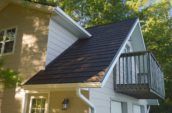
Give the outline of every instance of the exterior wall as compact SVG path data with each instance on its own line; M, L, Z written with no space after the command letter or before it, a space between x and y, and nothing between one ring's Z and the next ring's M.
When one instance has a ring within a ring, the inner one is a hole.
M30 93L32 94L28 94L26 97L28 101L26 102L28 102L26 108L26 113L30 113L30 110L29 107L30 109L31 99L29 98L33 97L37 97L41 96L45 98L46 98L46 106L47 108L48 100L48 93Z
M34 74L45 66L46 52L48 36L48 29L50 14L45 13L34 10L29 9L19 6L11 4L10 3L7 7L0 12L1 17L0 20L0 29L3 29L13 27L17 27L17 35L16 40L15 51L13 54L7 55L4 56L6 67L14 69L14 70L19 72L22 76L23 79L28 78Z
M52 18L50 22L49 29L48 44L47 55L46 64L48 64L58 56L65 50L73 44L77 39L77 37L76 37L71 33L56 22L58 20L56 20Z
M106 83L104 87L100 88L90 89L90 101L95 105L97 113L111 113L111 101L116 101L124 103L128 104L127 105L127 107L123 108L124 111L122 112L127 113L133 113L133 105L142 105L145 109L143 110L145 113L147 103L146 100L140 100L123 94L117 93L115 92L114 83L114 77L113 79L114 74L112 71L111 74ZM138 48L137 50L145 50L143 41L142 41L137 32L139 32L138 30L139 26L137 26L137 27L134 31L129 42L127 43L130 47L131 48L131 52L134 51L136 51L135 47L133 47L139 45L136 43L138 43L143 47ZM140 40L134 40L138 38Z
M132 46L134 52L135 51L146 51L145 45L144 42L140 28L139 23L136 27L136 28L133 33L131 37L131 41L130 42Z
M60 92L51 92L50 95L49 113L88 113L89 111L89 109L87 105L81 100L76 96L76 91L60 91L62 92L58 91ZM65 112L64 109L62 112L62 101L65 99L63 98L68 98L69 100L69 110L68 108ZM85 92L86 97L87 96L89 95L88 92Z
M39 70L44 68L46 59L47 38L48 36L48 28L50 16L50 14L42 12L36 10L28 9L27 8L12 4L10 4L2 10L0 12L0 29L5 29L11 27L17 27L17 35L16 40L15 49L14 53L8 55L4 55L5 66L8 68L14 69L15 71L19 72L20 76L22 77L23 81L29 78L35 74ZM19 95L16 89L6 89L4 93L2 105L2 113L21 113L21 108L22 102L21 104L22 99Z
M117 93L114 91L113 74L112 72L104 87L100 88L92 89L90 89L90 101L95 105L97 113L111 113L110 108L111 110L111 106L110 103L113 99L113 101L118 101L122 102L127 103L127 112L125 113L133 113L132 108L133 105L135 104L142 105L146 107L147 102L143 100L139 100L129 96L118 93Z
M89 113L89 107L82 101L76 96L76 91L72 90L68 91L56 91L48 92L47 94L45 93L30 94L29 93L27 97L28 101L26 112L27 113L29 113L30 100L29 100L31 96L43 96L47 98L48 104L48 109L46 113ZM62 110L62 103L65 98L68 98L69 100L69 108L66 110ZM89 98L89 93L90 92L86 91L81 92L87 97Z

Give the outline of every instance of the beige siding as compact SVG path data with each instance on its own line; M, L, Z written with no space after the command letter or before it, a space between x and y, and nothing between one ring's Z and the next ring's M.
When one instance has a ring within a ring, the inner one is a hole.
M15 50L14 54L9 55L5 55L5 61L6 67L8 67L20 72L23 78L27 78L32 75L39 70L43 68L45 64L46 52L48 36L48 29L50 14L45 13L34 10L29 9L19 6L11 4L10 3L7 7L0 12L0 29L3 29L13 27L17 27L17 34Z
M50 94L50 98L49 102L50 100L49 109L49 113L88 113L89 110L87 105L76 96L76 91L60 91L58 92L51 92ZM64 98L68 98L69 100L69 109L65 111L62 110L62 103L64 99ZM88 92L85 92L85 95L88 96Z
M76 91L72 90L68 91L53 91L45 93L28 94L27 98L28 100L28 102L26 106L27 106L26 113L29 113L30 99L30 97L35 96L35 97L42 96L47 98L47 101L49 105L47 106L48 108L46 113L89 113L89 107L81 100L76 95ZM62 103L65 98L68 98L69 100L69 108L66 110L62 110ZM90 92L86 91L81 92L88 98L89 98L89 93Z
M23 81L31 77L32 76L41 69L43 69L45 65L46 52L47 44L48 33L48 29L50 14L30 9L16 5L12 4L10 4L2 10L0 12L0 29L5 29L11 27L17 27L17 35L15 49L14 53L9 55L5 55L4 58L5 62L5 66L8 68L15 69L13 70L18 71L23 80ZM7 89L9 90L5 90L2 105L2 113L21 113L21 109L22 103L21 104L22 99L18 97L21 97L17 93L15 89Z
M47 54L46 64L48 64L58 56L65 50L73 44L77 39L77 37L76 37L71 33L56 22L56 20L52 19L51 19L49 27L48 45Z

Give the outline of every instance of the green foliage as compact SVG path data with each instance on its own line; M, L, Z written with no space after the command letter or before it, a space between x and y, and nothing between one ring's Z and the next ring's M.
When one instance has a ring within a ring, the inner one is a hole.
M14 71L10 69L6 69L2 67L5 67L3 65L3 61L4 60L0 59L0 78L3 82L5 86L5 88L11 88L16 86L16 84L20 82L20 80L18 76L18 75L19 74Z

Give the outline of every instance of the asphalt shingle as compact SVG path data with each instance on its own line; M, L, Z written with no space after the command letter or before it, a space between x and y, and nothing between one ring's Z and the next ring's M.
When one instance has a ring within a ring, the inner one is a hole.
M92 37L88 39L80 39L69 48L61 55L58 57L47 66L45 70L42 70L39 72L29 80L25 83L28 84L50 84L71 83L75 83L96 82L101 82L103 79L107 70L113 59L119 50L126 39L131 29L136 21L136 19L131 19L116 23L110 24L88 28L87 31L91 33Z

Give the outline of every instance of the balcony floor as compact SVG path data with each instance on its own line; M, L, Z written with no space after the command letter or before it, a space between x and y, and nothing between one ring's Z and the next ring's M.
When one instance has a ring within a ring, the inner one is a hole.
M150 89L148 84L123 84L121 85L117 84L116 87L116 92L128 95L138 99L158 99L163 98L159 96L155 93L157 92L155 92Z

